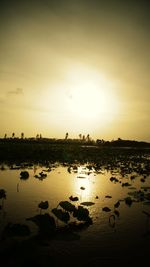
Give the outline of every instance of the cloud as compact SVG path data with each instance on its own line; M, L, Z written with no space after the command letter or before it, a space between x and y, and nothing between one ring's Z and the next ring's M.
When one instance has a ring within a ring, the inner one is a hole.
M9 95L22 95L23 93L23 89L21 88L16 88L15 90L9 91L8 92Z
M4 103L4 99L0 97L0 104Z

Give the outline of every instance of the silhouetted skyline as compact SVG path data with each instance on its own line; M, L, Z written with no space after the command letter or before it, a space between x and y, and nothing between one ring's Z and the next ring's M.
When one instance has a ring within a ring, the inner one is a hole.
M9 137L14 132L19 137L21 132L27 137L34 136L38 133L42 133L42 136L61 138L68 132L74 139L81 133L89 133L94 139L101 138L108 140L120 137L124 139L150 141L150 89L149 69L150 59L149 49L150 45L150 21L149 16L150 6L148 1L105 1L73 0L51 1L47 0L39 1L28 0L24 1L4 1L0 5L0 117L1 124L0 131L0 137L4 137L6 132Z

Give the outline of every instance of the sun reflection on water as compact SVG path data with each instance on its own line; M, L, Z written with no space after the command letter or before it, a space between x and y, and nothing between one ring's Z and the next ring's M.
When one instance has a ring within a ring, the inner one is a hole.
M92 195L93 191L92 184L93 183L92 180L93 174L94 176L93 170L89 170L88 168L84 166L79 166L78 169L76 176L75 174L74 186L75 192L79 197L80 201L84 201L89 200Z

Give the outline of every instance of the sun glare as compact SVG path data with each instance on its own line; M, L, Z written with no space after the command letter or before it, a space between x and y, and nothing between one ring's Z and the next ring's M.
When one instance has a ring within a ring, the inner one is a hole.
M113 119L117 115L118 111L118 101L113 90L113 84L107 80L105 78L95 71L90 70L86 69L79 68L69 71L68 75L69 85L68 103L68 107L73 116L80 120L80 119L89 120L101 120L105 121Z
M64 131L64 127L75 136L81 132L85 134L89 133L93 135L97 131L101 130L101 131L110 129L112 124L118 119L121 105L117 93L117 86L114 82L110 80L101 73L93 69L86 66L74 65L64 69L64 74L63 79L59 83L58 81L47 88L44 93L39 95L39 101L41 105L46 112L47 116L42 115L42 122L44 118L48 126L49 121L59 129Z

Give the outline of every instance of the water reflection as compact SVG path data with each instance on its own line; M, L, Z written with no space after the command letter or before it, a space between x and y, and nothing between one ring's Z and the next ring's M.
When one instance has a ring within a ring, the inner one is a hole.
M0 172L0 189L4 189L7 194L5 201L5 216L0 209L1 232L6 227L8 222L15 224L15 226L11 225L9 229L17 231L21 228L20 224L27 224L31 230L31 235L38 231L32 222L36 220L36 226L44 219L44 226L46 221L57 216L62 219L62 221L68 225L73 222L70 226L77 231L77 226L74 221L82 218L84 212L89 215L85 218L91 217L94 224L86 224L89 228L81 234L88 243L88 239L99 244L99 242L107 243L109 236L109 244L113 246L115 237L111 238L114 233L117 235L118 240L137 239L138 236L140 242L144 232L148 237L149 229L149 217L150 209L150 177L148 173L144 181L144 186L141 180L142 174L141 166L139 169L140 173L134 170L129 172L128 167L126 174L125 171L126 166L120 164L120 168L109 169L101 168L89 165L64 165L56 164L45 167L39 165L21 168L10 168L6 165ZM62 211L65 207L59 204L63 202L68 203L68 200L75 208L73 217L73 211ZM20 179L20 172L27 177L30 179ZM38 215L44 215L46 211L49 216L41 217ZM79 226L85 229L85 223ZM31 218L27 222L26 218ZM43 232L42 227L39 232ZM111 177L117 178L112 180ZM132 185L126 186L127 183ZM145 169L144 164L142 169ZM59 222L58 226L62 225ZM123 170L124 174L122 175Z
M79 198L81 202L84 200L91 198L92 192L92 186L91 182L89 178L85 178L84 180L78 179L74 179L74 189L75 193Z

